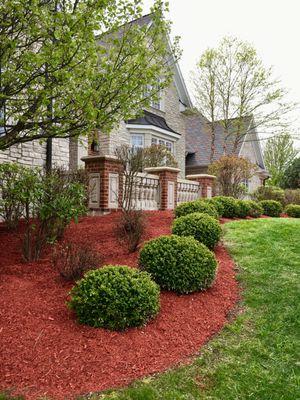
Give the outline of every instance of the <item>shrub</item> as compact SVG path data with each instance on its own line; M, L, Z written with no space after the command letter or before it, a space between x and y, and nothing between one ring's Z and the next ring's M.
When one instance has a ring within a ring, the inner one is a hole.
M145 229L146 224L145 221L145 215L143 211L139 210L132 210L128 211L124 211L121 213L116 225L116 229L115 233L120 242L125 244L130 254L131 253L135 252L142 239Z
M221 201L220 200L219 202L217 197L212 197L214 198L207 198L202 200L211 205L214 206L218 213L219 217L222 217L224 212L224 207Z
M0 165L0 217L2 217L8 229L15 229L17 226L22 216L23 212L23 207L20 195L22 188L22 174L24 167L14 163L4 163Z
M197 201L185 202L180 204L176 207L175 212L175 216L176 218L184 216L193 213L198 212L207 214L217 219L218 219L219 215L215 206L205 201L201 200L195 200Z
M214 280L217 266L217 263L214 255L207 247L191 237L181 237L174 235L169 236L162 236L146 243L140 253L139 262L140 268L144 269L150 273L153 278L163 289L175 291L179 294L183 294L203 290L211 286Z
M284 191L280 188L273 186L260 186L253 194L252 196L254 200L258 201L267 200L272 200L279 201L282 205L284 202Z
M294 204L290 204L286 207L285 212L286 212L288 216L296 218L300 218L300 205Z
M259 202L259 204L262 206L264 215L270 216L273 217L279 217L281 212L282 212L283 208L280 202L279 201L271 200L264 200Z
M159 312L159 288L157 284L152 281L149 274L126 266L113 266L109 265L99 269L90 271L85 274L84 278L77 282L77 283L70 292L71 298L69 302L69 307L74 310L80 323L89 325L95 327L100 327L107 328L111 330L123 330L129 327L135 327L145 324L149 319L154 317Z
M237 210L237 216L241 218L244 218L248 216L250 211L250 206L246 200L237 200L238 209Z
M285 205L291 204L295 204L300 205L300 189L294 189L296 190L291 189L287 189L284 191L285 197Z
M102 258L100 254L96 252L90 247L89 243L78 245L71 242L66 243L58 244L54 247L52 257L52 263L54 267L60 274L65 280L76 280L82 277L86 271L99 268L102 264Z
M220 196L216 196L215 198L214 196L214 201L216 201L220 202L223 206L223 217L229 218L233 218L238 216L239 212L239 207L236 199L232 197Z
M256 218L260 217L263 213L263 209L261 205L258 203L252 200L245 200L244 202L248 203L249 209L248 215L251 217Z
M208 247L208 248L213 249L218 242L220 238L221 234L221 228L219 222L212 217L206 214L200 213L192 213L174 220L172 228L172 233L179 236L191 236Z
M300 157L298 157L292 162L286 170L283 178L283 182L282 183L284 188L295 189L299 188L300 186Z

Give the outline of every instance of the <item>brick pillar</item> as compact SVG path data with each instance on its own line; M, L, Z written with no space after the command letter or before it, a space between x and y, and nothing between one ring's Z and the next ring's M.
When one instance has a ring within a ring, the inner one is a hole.
M85 162L85 168L89 176L90 188L90 192L89 209L96 211L108 212L116 210L120 208L120 204L122 194L123 180L123 169L121 163L116 157L112 156L90 155L81 159Z
M160 210L172 210L176 208L177 202L177 180L180 169L171 167L152 167L150 168L145 168L145 172L155 174L159 176L160 186Z
M198 174L194 175L189 175L185 178L192 180L199 182L199 183L201 187L201 197L206 198L208 198L214 196L214 191L215 181L216 177L212 175L202 174Z

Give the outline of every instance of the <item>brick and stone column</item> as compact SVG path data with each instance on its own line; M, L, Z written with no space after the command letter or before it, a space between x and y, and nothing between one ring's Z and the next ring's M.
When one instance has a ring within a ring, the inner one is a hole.
M90 155L81 159L85 162L85 168L89 176L90 190L89 209L96 211L107 212L114 211L120 208L120 202L122 197L123 177L123 168L119 160L113 156Z
M176 208L177 202L177 180L180 169L171 167L152 167L147 169L146 167L145 172L158 175L160 182L160 210L172 210Z
M189 175L185 178L199 182L201 189L201 197L205 198L209 198L213 196L214 194L214 189L216 176L205 174L196 174L194 175Z

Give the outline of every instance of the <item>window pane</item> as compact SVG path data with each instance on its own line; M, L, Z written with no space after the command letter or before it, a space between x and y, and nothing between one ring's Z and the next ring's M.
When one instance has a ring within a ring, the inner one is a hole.
M133 147L143 148L143 136L141 135L132 135L131 138L131 143Z
M152 137L151 141L152 145L157 145L158 139L153 137Z

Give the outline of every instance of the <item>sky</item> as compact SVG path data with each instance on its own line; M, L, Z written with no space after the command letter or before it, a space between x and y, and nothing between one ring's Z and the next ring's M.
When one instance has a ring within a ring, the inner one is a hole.
M234 36L251 43L257 50L260 57L266 67L273 66L275 77L280 79L283 87L289 90L289 99L300 104L300 0L169 0L170 10L168 17L172 22L172 36L181 36L180 46L183 51L180 67L190 92L192 92L192 86L190 80L190 74L204 50L209 47L215 47L223 36L227 35ZM292 126L294 138L300 138L300 109L294 112ZM146 14L154 0L144 0L145 12Z

